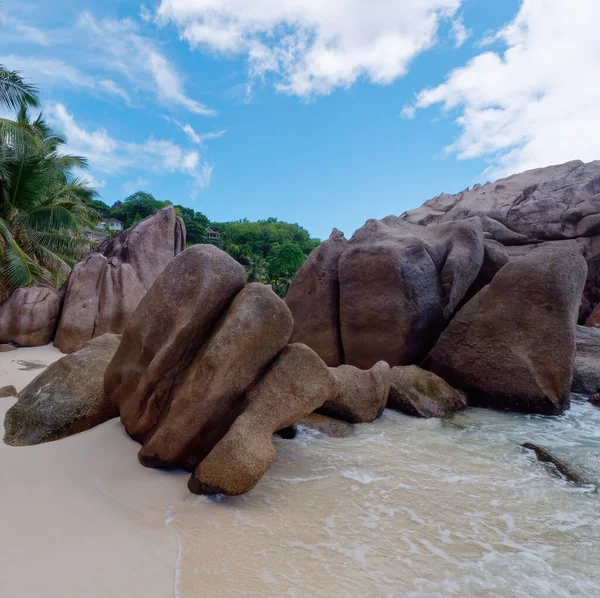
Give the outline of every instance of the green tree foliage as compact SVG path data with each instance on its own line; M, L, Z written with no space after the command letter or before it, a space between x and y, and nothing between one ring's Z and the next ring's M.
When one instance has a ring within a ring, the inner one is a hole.
M191 208L185 207L180 205L176 205L175 208L177 214L182 217L186 227L188 244L197 244L207 242L207 234L206 230L209 226L210 222L206 216L200 212L196 212Z
M269 253L269 275L272 280L288 279L293 277L305 260L305 255L302 249L297 243L287 242L282 245L276 244L272 247Z
M150 215L157 210L172 204L167 201L160 201L154 198L154 196L144 191L139 191L125 198L120 207L111 210L110 217L116 218L123 222L124 228L128 228L138 222Z
M83 227L92 225L97 219L97 214L91 205L97 193L83 179L75 176L73 171L84 169L87 165L85 159L60 153L59 148L67 142L49 127L41 114L34 122L30 119L25 105L20 105L14 124L22 134L18 138L4 128L0 134L0 301L6 299L12 291L37 281L57 285L65 279L75 261L80 258L90 245L81 234Z

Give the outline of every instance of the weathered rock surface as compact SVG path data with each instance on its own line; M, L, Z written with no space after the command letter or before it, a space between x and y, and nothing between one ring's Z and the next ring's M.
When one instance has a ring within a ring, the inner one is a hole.
M140 461L147 466L178 466L192 468L212 450L244 408L244 392L258 379L263 370L287 344L292 332L293 320L284 302L268 287L259 283L252 283L243 288L234 299L217 330L175 383L170 393L168 406L162 413L158 424L144 444L139 454Z
M318 413L352 423L371 422L380 416L385 408L390 387L389 366L386 362L380 361L368 370L362 370L350 365L343 365L336 368L330 368L340 385L339 393L335 396L324 402Z
M8 385L6 386L0 387L0 398L15 397L17 394L16 388L12 385Z
M13 342L21 346L41 346L49 343L55 331L61 303L61 293L51 288L35 284L29 287L17 289L0 307L0 343Z
M120 335L107 334L87 342L75 352L60 359L52 364L17 395L18 401L6 413L4 443L15 446L33 445L59 439L89 429L118 415L117 409L104 394L103 381L105 371L120 342Z
M199 463L190 479L189 488L193 493L238 495L250 491L258 482L277 457L272 442L274 432L287 427L309 414L326 400L337 394L338 384L334 376L314 351L302 344L292 344L283 349L271 367L248 393L245 410L235 421L227 433L204 460Z
M576 355L575 360L572 386L571 391L575 393L586 394L590 394L600 391L600 329L581 326L576 326Z
M105 380L106 393L119 408L122 422L130 435L141 441L156 425L168 401L177 376L183 372L209 338L236 294L244 287L246 276L244 268L229 256L212 245L195 245L188 248L169 263L140 303L125 329L122 342L106 373Z
M285 300L294 318L294 329L291 341L305 344L315 350L327 365L335 367L344 363L343 350L340 333L339 320L339 295L338 262L348 243L340 230L334 229L329 238L313 251L297 273L290 287Z
M563 164L528 171L482 185L478 185L455 195L443 194L424 203L421 207L403 214L402 218L408 222L427 226L445 222L458 221L475 216L480 218L487 235L504 245L511 258L519 257L542 245L576 247L581 249L589 267L588 276L581 308L581 319L585 320L600 300L600 160L585 164L579 160Z
M389 216L381 220L370 220L354 234L339 261L340 301L340 321L345 363L366 369L382 359L392 366L417 363L426 355L476 279L484 260L484 242L482 224L477 218L427 227L411 224L395 216Z
M391 384L387 404L388 408L398 410L409 415L424 418L443 418L466 408L467 404L464 394L454 389L438 376L417 366L397 366L390 369L390 378Z
M429 369L443 378L454 387L467 392L469 403L494 408L553 415L562 413L568 407L575 355L575 329L579 302L586 278L587 266L579 251L567 248L546 248L537 250L518 260L512 261L501 269L490 284L484 288L459 311L442 335L429 356Z
M185 227L182 220L176 215L173 207L169 206L158 211L132 227L105 241L82 260L75 265L68 280L63 308L54 343L64 353L72 352L83 343L105 333L122 333L129 319L148 290L165 267L185 246Z

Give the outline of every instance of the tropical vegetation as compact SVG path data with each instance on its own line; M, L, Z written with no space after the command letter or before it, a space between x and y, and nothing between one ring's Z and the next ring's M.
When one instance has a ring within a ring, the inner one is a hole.
M83 229L97 221L98 215L91 203L96 194L84 178L75 175L88 167L85 158L60 153L60 149L67 141L50 127L41 113L33 119L29 111L39 105L37 89L24 81L19 73L0 66L0 108L14 112L14 119L0 118L0 303L17 288L40 282L56 286L66 279L71 267L91 245L82 234Z

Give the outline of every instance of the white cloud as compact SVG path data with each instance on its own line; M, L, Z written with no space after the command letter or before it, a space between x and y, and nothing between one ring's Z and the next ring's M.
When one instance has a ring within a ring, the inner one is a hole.
M454 39L455 47L459 47L463 45L466 41L473 34L470 30L466 28L461 16L453 21L450 33L452 38Z
M174 124L183 131L192 142L199 145L203 145L205 141L220 138L228 131L225 129L214 132L202 133L197 133L189 123L184 124L166 115L162 115L164 119Z
M269 74L274 75L277 89L286 93L304 96L329 93L338 87L348 87L362 77L379 84L387 84L406 73L410 60L434 44L440 20L454 18L462 0L422 0L416 1L380 0L376 3L356 0L262 0L258 3L245 0L162 0L156 12L158 21L174 23L192 47L227 54L244 54L248 57L250 74L254 78L262 78ZM456 24L455 39L467 34Z
M142 89L150 87L154 89L162 103L168 106L180 106L195 114L206 115L214 115L215 111L186 95L181 77L174 65L157 50L153 42L140 34L137 24L129 19L116 20L112 19L97 20L89 13L83 13L78 20L78 29L86 34L86 43L95 48L92 60L98 63L104 68L118 71L137 87Z
M76 68L59 59L47 58L36 58L12 54L0 57L0 64L5 64L8 68L17 69L23 72L28 79L52 85L63 82L72 87L81 88L86 88L107 93L122 98L129 104L130 97L126 90L112 80L89 76Z
M47 114L49 121L67 137L69 152L87 157L93 172L97 170L109 175L132 170L140 170L156 174L168 174L179 173L190 177L193 193L203 189L209 184L214 165L202 160L197 150L183 148L168 140L157 139L150 137L143 143L124 142L111 137L104 128L89 131L78 124L62 103L50 105Z
M486 158L491 164L486 175L491 177L576 159L587 161L600 158L600 40L597 24L600 20L600 3L596 0L578 0L572 3L561 0L524 0L516 18L495 35L487 35L487 43L494 39L507 47L502 53L489 51L481 53L462 67L451 72L444 83L434 88L421 91L411 109L428 107L439 104L446 110L456 110L460 113L456 121L461 133L447 150L461 158Z
M50 46L50 41L46 33L39 29L35 27L18 23L15 25L15 29L21 34L24 39L45 47Z

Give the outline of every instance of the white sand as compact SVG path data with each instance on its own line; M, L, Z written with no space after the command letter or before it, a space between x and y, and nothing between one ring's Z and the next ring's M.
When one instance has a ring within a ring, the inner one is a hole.
M112 420L90 431L59 441L31 447L11 447L0 444L0 533L2 537L0 587L0 597L29 598L131 597L138 596L164 598L173 594L177 546L175 534L165 523L165 512L169 505L187 496L187 474L171 474L144 468L137 461L138 444L129 438L118 420ZM35 362L47 365L62 355L58 350L50 346L24 349L0 354L0 386L14 384L18 391L43 370L25 370L22 362ZM13 404L14 399L0 399L0 417Z

